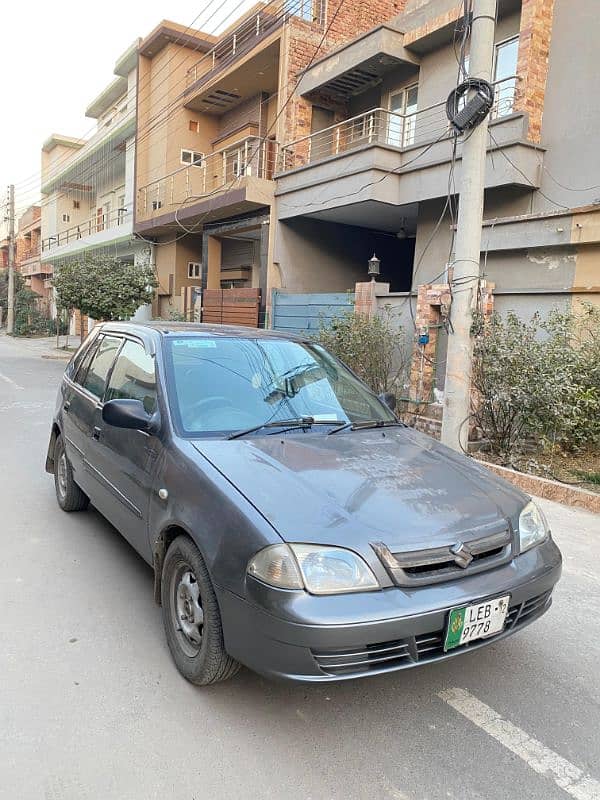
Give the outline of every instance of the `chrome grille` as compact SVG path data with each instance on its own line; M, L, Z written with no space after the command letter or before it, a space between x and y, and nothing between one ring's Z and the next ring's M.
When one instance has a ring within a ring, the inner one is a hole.
M449 654L444 651L444 643L445 629L422 634L401 640L365 645L359 648L331 651L312 651L312 655L322 671L331 675L360 675L375 671L400 669L437 660ZM509 608L504 632L519 628L543 613L551 602L551 590L521 603L513 605ZM501 633L487 639L477 640L470 644L464 645L451 651L453 654L494 641Z

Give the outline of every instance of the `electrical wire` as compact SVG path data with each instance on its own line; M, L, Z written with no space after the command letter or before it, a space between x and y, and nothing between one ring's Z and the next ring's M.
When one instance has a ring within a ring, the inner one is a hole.
M144 126L142 136L138 128L136 143L138 148L154 132L166 124L177 107L182 107L187 93L184 91L176 98L157 112ZM279 21L293 14L302 7L302 0L294 0L294 2L285 4L283 13L274 15L270 26L274 29ZM261 14L271 6L275 4L279 5L282 0L271 0L261 8ZM237 29L244 25L247 20L242 20L236 29L229 32L228 36L233 35ZM231 11L226 19L232 15L246 0L243 0ZM218 41L213 48L204 55L208 56L219 45ZM220 10L227 0L223 1L217 10ZM159 86L163 84L169 76L159 83ZM119 154L115 152L114 159L118 158ZM95 168L90 168L92 174ZM40 203L44 205L44 198ZM198 45L193 49L198 49Z
M215 0L208 0L207 4L184 30L178 36L173 42L175 45L181 42L201 16L217 1ZM152 74L149 73L146 79L146 84L149 84L151 80L155 80L158 75L169 66L176 56L176 52ZM41 177L41 172L37 172L15 184L15 187L21 189L26 185L40 179ZM78 138L85 139L97 132L97 125L93 125L85 134ZM228 0L223 0L214 12L205 22L209 22L226 4ZM242 0L217 27L219 27L242 5L250 0ZM154 87L155 90L168 81L170 73ZM73 154L66 154L63 158L58 161L56 166L70 159ZM197 45L192 50L192 52L198 50L203 41L199 41ZM143 79L136 88L138 95L143 84ZM207 33L205 31L194 29L201 33ZM187 59L184 59L178 66L182 65ZM209 37L215 33L208 33ZM161 99L167 95L161 95Z
M534 189L549 202L555 206L564 210L570 210L570 207L563 204L559 203L551 198L532 182L532 180L526 174L507 154L495 137L490 129L488 129L489 135L491 139L497 147L499 152L505 159L527 182Z
M254 157L258 156L263 146L267 141L269 135L274 128L296 93L301 82L305 75L307 70L311 67L320 51L331 29L345 4L346 0L340 0L339 4L327 25L313 54L302 73L296 81L294 86L269 127L262 137L258 146L255 151L254 155L249 160L250 164ZM201 218L195 225L194 229L188 229L180 222L178 214L179 209L175 210L175 222L187 233L194 233L198 232L198 227L204 222L211 210L209 203L209 208ZM238 179L236 176L224 191L229 191ZM223 188L219 187L219 193L222 193ZM181 203L179 208L183 208L184 203ZM246 170L248 165L244 165Z

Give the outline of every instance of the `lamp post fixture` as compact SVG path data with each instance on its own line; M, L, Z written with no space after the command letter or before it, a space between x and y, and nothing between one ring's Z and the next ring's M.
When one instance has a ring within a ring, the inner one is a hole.
M376 280L376 277L380 275L380 266L381 262L379 258L374 254L368 262L368 275L372 278L372 282Z

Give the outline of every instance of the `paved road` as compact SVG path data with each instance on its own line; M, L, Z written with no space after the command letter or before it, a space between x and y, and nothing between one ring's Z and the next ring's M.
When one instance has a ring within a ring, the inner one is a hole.
M150 569L95 511L67 516L56 507L51 478L41 471L56 388L64 363L44 360L31 350L0 336L0 795L1 800L208 800L224 798L291 800L465 800L478 799L591 800L600 795L600 517L543 503L565 555L565 571L552 611L528 630L479 653L421 669L339 685L309 687L274 684L246 671L229 683L207 689L195 689L176 674L164 642L159 609L152 602Z

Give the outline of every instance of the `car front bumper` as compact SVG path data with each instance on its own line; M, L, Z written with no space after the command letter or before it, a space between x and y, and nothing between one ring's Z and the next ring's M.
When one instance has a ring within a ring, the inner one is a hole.
M268 677L307 682L339 681L403 669L450 658L492 643L521 629L547 611L552 603L552 591L561 574L561 554L553 541L549 540L499 568L453 581L409 590L390 588L370 593L317 597L305 593L274 590L248 578L246 599L216 586L222 618L226 649L230 655L253 670ZM445 630L450 609L510 593L510 607L505 629L499 634L444 652Z

